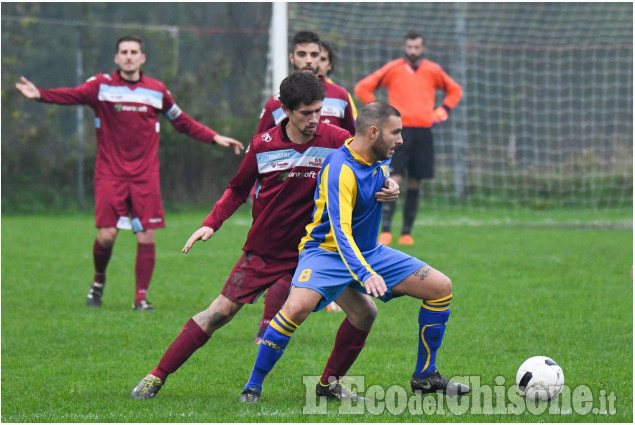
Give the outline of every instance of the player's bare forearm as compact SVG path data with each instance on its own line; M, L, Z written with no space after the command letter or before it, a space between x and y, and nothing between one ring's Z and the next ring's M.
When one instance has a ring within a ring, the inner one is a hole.
M375 197L378 202L393 202L397 200L400 193L399 186L396 181L391 178L385 180L384 186L380 192L375 193Z
M182 250L183 253L187 254L194 244L199 240L206 241L212 237L214 233L214 229L204 226L194 232L187 241L185 245Z

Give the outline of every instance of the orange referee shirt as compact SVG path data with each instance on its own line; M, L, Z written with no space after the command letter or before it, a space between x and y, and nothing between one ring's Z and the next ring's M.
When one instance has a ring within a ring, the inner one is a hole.
M462 96L462 89L460 85L450 78L446 72L436 63L426 59L422 60L415 71L404 57L389 62L379 69L358 82L354 89L355 93L364 104L374 101L376 98L373 92L380 87L387 87L388 103L399 110L402 115L402 123L404 127L412 127L429 128L433 126L433 118L432 114L435 107L435 100L436 90L444 91L446 95L443 101L443 105L450 109L454 108L459 102Z

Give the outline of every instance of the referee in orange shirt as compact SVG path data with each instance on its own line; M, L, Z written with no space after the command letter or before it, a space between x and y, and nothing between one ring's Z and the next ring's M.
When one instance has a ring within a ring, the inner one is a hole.
M405 56L391 61L357 83L355 93L364 104L377 100L373 92L382 87L387 87L388 103L402 113L403 133L403 144L393 155L391 166L391 177L399 184L406 173L408 177L406 201L404 208L403 228L398 243L404 245L414 245L411 232L418 208L421 179L429 179L434 177L434 158L433 139L431 129L435 124L446 121L450 112L459 102L462 96L462 88L436 63L423 58L424 48L423 36L419 32L411 31L405 35ZM382 231L378 239L380 243L387 245L393 240L390 230L396 203L384 203ZM435 107L435 98L437 89L446 93L441 106Z

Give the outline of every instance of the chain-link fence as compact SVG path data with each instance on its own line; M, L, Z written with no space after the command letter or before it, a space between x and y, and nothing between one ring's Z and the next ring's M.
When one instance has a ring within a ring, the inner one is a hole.
M427 204L444 208L452 206L487 207L494 205L536 208L578 206L596 208L633 206L633 3L453 3L412 2L354 3L290 3L289 32L310 28L339 47L333 80L352 91L355 83L387 62L403 55L404 36L408 30L420 30L426 41L425 56L441 65L464 88L464 97L445 123L434 128L436 159L436 178L423 184ZM377 97L385 99L385 89L379 89Z
M386 62L402 55L403 37L408 29L420 30L426 38L426 54L464 86L464 98L446 123L434 129L437 177L423 184L427 205L482 207L501 205L517 207L579 206L597 208L632 206L633 179L632 40L632 3L288 3L289 37L302 28L314 30L339 48L333 79L351 92L356 82ZM92 175L95 151L92 111L69 107L39 104L25 100L13 86L22 74L42 88L75 86L95 73L114 71L114 41L125 33L137 33L146 40L148 61L144 68L146 74L164 81L183 110L196 119L229 136L250 142L267 92L268 49L271 3L2 3L2 211L74 206L81 201L87 209L92 203ZM175 132L163 119L160 154L165 205L198 204L209 206L216 200L241 161L229 151L201 144Z

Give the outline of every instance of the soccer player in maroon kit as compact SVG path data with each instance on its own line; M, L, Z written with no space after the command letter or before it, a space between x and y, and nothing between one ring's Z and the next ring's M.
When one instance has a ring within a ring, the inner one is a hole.
M325 76L318 75L325 90L325 96L320 120L343 128L354 134L355 130L355 119L348 93L344 88L328 81ZM318 74L321 48L321 43L318 34L310 31L300 31L294 35L289 59L295 70L305 71ZM263 109L257 129L255 134L260 134L279 124L285 117L278 93L268 100Z
M175 372L193 353L207 342L215 331L229 322L245 303L254 303L265 290L275 283L282 283L288 289L298 261L298 245L310 220L314 204L313 198L319 172L326 157L339 148L350 135L346 130L319 121L325 93L319 79L311 73L295 72L281 82L280 97L286 117L279 125L253 138L236 175L231 179L228 187L202 225L186 242L182 252L187 253L198 240L207 241L248 197L255 183L256 189L252 210L253 222L240 258L226 281L222 292L207 308L190 319L162 357L157 367L141 380L131 393L131 398L148 399L156 395L170 374ZM324 371L323 381L327 383L330 376L341 376L351 365L361 350L376 313L376 305L368 297L366 305L361 303L349 311L337 334L335 346ZM384 189L376 195L378 200L394 201L398 194L398 188ZM331 397L341 398L348 393L335 386Z
M317 33L309 31L299 31L294 36L289 59L295 70L303 71L318 75L325 90L325 95L320 120L346 129L352 136L355 132L355 119L352 102L347 91L342 87L328 81L325 75L320 75L319 70L321 50L321 42ZM288 286L277 284L269 288L265 296L263 316L261 320L255 342L259 343L269 323L281 308L288 294ZM264 132L279 124L285 116L277 93L266 104L262 112L256 135Z
M163 113L177 130L201 142L234 148L236 155L244 148L241 142L222 135L192 119L179 108L164 84L143 74L140 68L146 61L141 38L129 34L117 40L114 61L120 69L113 73L95 75L77 88L39 89L24 77L15 86L25 97L48 103L71 105L83 104L94 109L97 138L97 150L95 170L95 206L97 235L93 248L95 271L94 280L86 300L88 306L100 307L106 280L106 270L119 228L132 229L138 241L135 273L136 279L136 292L133 306L134 310L153 310L152 304L147 301L146 296L155 264L155 229L165 227L160 188L158 148L159 142L159 113Z

